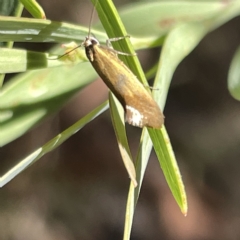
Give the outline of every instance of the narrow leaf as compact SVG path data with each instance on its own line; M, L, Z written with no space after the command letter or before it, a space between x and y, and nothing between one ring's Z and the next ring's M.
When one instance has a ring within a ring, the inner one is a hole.
M135 168L133 162L133 161L129 147L126 133L124 117L124 113L123 109L121 105L114 95L111 93L109 93L109 99L111 114L113 124L118 143L123 162L131 180L133 184L136 188L137 185Z
M59 68L55 68L40 70L30 71L26 74L18 75L5 85L0 93L0 110L1 114L0 121L1 126L0 137L0 147L12 141L22 135L42 119L61 108L63 104L82 88L94 80L96 75L89 63L82 63L70 67L66 66L62 67L60 72Z
M63 65L67 64L59 59L52 60L50 59L49 54L38 52L29 51L20 49L19 49L0 48L0 73L15 73L24 72L29 70L33 70L37 69L54 67Z
M45 19L46 17L45 13L42 7L38 4L36 0L20 0L21 2L30 14L35 18Z
M228 75L228 89L232 96L239 101L240 101L240 47L238 47L237 51L236 51L232 60L231 63Z
M73 135L75 134L87 124L98 116L108 108L108 102L105 102L99 106L92 111L84 117L70 127L59 134L44 145L32 153L22 160L16 165L2 176L0 178L0 187L3 187L5 185L23 171L29 166L38 160L43 156L49 152L53 151L54 149L58 147L69 138Z

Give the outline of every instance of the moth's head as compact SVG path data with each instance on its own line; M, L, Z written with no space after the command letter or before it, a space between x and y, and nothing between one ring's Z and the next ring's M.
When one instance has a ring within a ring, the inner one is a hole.
M86 48L87 47L94 45L99 45L99 43L97 39L93 37L87 36L85 39L85 40L82 45Z

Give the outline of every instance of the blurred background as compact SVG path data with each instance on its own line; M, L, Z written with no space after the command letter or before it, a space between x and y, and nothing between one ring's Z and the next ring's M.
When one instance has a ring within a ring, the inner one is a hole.
M240 239L240 173L240 103L232 98L227 89L227 77L231 59L240 42L240 20L239 16L208 35L198 46L179 66L175 72L164 112L167 128L182 175L188 197L189 209L187 217L182 215L169 190L154 152L150 159L136 211L132 233L132 240L164 239L169 240L234 240ZM72 137L59 148L44 157L10 182L0 190L0 239L5 240L54 240L73 240L77 239L88 240L98 239L99 240L122 239L125 209L129 185L129 179L121 160L110 117L109 111L107 111ZM108 90L99 78L96 81L77 94L64 107L59 113L49 118L22 137L0 149L1 155L1 174L12 166L20 159L71 125L107 98ZM89 1L73 0L69 1L55 0L39 0L45 11L48 19L88 25L92 6ZM160 49L153 49L149 51L140 51L138 54L145 70L158 60ZM128 136L133 155L135 156L140 134L140 129L127 126ZM15 46L44 51L51 45L19 44ZM130 1L114 1L119 8ZM25 11L24 16L29 16Z

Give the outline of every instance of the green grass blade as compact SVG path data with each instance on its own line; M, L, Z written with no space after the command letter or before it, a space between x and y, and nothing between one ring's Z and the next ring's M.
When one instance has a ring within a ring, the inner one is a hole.
M230 93L233 97L239 101L240 99L240 48L239 46L237 50L235 53L231 62L231 63L228 75L228 89Z
M20 0L21 2L30 14L35 18L45 19L46 17L45 13L42 7L38 4L36 0Z
M199 42L207 31L200 25L198 29L194 24L194 28L190 22L189 24L183 24L177 27L169 33L164 44L161 55L158 69L155 81L154 89L160 89L153 92L153 96L160 105L162 110L164 108L167 95L173 74L177 66L182 60ZM158 158L166 179L175 199L183 213L186 214L187 210L187 206L186 195L182 181L180 177L180 172L177 166L176 160L169 141L165 128L164 127L160 130L149 129L149 133L151 137ZM137 180L139 181L139 185L141 186L142 180L146 168L139 169L138 165L142 165L143 163L142 155L150 155L149 149L146 148L145 151L139 150L138 156L141 160L137 159ZM149 142L149 137L143 132L142 140L142 144L146 146L152 145ZM136 188L134 195L132 192L132 196L138 197L139 193ZM134 190L130 186L130 191ZM146 166L146 162L143 166ZM135 199L135 205L137 200Z
M88 28L66 23L52 21L48 20L28 18L22 18L8 17L0 16L0 40L3 41L26 42L54 42L63 43L71 41L82 42L85 38L88 33ZM106 36L101 32L92 30L94 34L101 42L105 42Z
M186 24L182 24L177 27L171 31L167 37L163 47L159 63L159 68L157 74L155 84L153 88L160 89L161 94L156 93L159 91L154 91L153 96L154 94L155 99L159 102L161 107L164 108L170 83L174 72L177 66L187 54L189 54L192 50L199 42L207 32L207 31L203 24L195 23L188 23ZM187 212L187 204L186 195L174 154L171 147L169 139L167 133L163 127L160 132L155 130L149 130L149 133L153 141L154 147L166 179L174 197L180 208L185 215Z
M19 2L15 0L10 0L6 1L0 1L0 15L7 16L16 16L16 9L18 8L19 4Z
M10 0L8 1L0 1L0 15L7 16L13 16L20 17L22 13L23 8L22 4L18 1L14 0ZM0 45L1 47L12 48L13 45L13 41L3 42L1 40ZM0 89L2 86L4 81L5 75L6 74L0 74Z
M29 70L34 70L38 69L55 67L63 65L64 65L68 64L61 59L55 59L54 61L52 57L50 60L49 54L45 53L30 51L19 49L0 48L0 73L16 73L25 72Z
M123 9L121 16L123 23L127 26L128 34L135 36L147 37L154 36L160 37L165 35L173 28L177 25L187 22L197 21L201 21L205 19L208 19L215 15L224 9L226 5L224 3L218 2L184 1L152 1L147 4L144 2L135 3Z
M28 73L19 75L14 78L4 86L0 94L1 99L0 104L0 109L1 113L0 120L1 125L0 138L0 147L14 140L23 134L41 120L50 114L60 109L64 103L72 97L77 92L95 79L96 75L89 63L82 63L69 67L70 66L61 67L61 72L58 68L54 68L42 70L29 71Z
M70 127L59 134L44 145L32 153L22 160L16 165L6 173L2 176L0 178L0 187L2 187L14 178L32 164L38 160L43 156L49 152L53 151L54 149L58 147L69 138L76 133L81 129L88 123L94 119L107 109L108 109L108 102L105 102L99 106L92 111L74 124Z
M110 92L109 95L109 99L111 115L114 128L118 143L119 148L122 158L124 164L127 171L132 182L135 187L137 186L136 175L135 167L134 166L132 156L129 147L126 134L125 124L124 117L124 113L123 109L121 105L114 95Z

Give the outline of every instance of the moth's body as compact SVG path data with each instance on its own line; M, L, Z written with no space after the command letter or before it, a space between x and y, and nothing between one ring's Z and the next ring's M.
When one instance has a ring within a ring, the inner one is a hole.
M95 38L91 37L87 37L83 44L85 48L87 57L96 71L108 87L114 94L120 102L125 110L126 115L126 119L129 124L140 127L144 127L145 126L155 128L161 128L164 118L157 104L152 97L145 88L139 81L136 77L122 61L118 57L116 51L108 47L102 46L99 43Z

